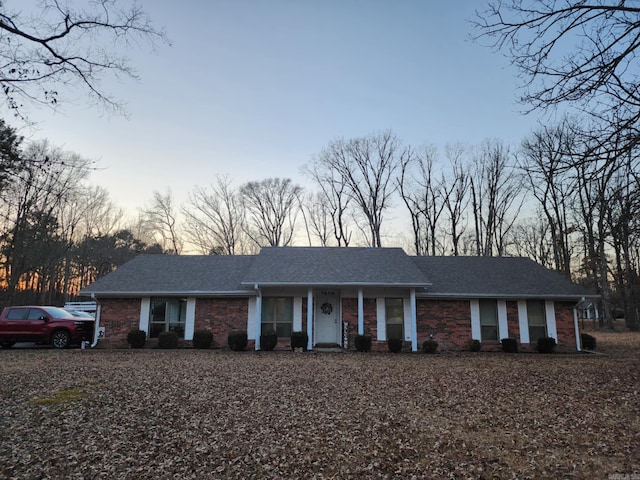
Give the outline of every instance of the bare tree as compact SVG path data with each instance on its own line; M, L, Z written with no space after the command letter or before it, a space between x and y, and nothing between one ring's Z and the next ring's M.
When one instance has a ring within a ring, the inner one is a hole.
M468 194L470 183L470 177L467 171L467 168L463 162L464 148L460 145L447 145L446 150L446 155L449 161L451 171L449 177L443 179L443 185L446 185L444 201L444 206L448 216L449 233L452 244L452 254L457 257L460 253L460 241L465 231L465 222L464 215L469 202Z
M536 109L543 109L561 104L575 105L580 111L588 112L603 125L603 130L593 137L594 149L600 151L612 142L619 143L616 139L624 138L623 150L632 148L639 142L638 128L640 121L640 74L637 67L640 38L640 6L629 1L621 0L506 0L489 2L486 10L476 14L475 26L478 30L478 39L488 39L493 48L505 52L521 73L525 92L522 101Z
M239 191L233 187L231 180L225 176L219 176L213 184L207 189L198 186L190 193L187 203L182 210L185 221L185 231L188 241L204 254L221 254L232 255L244 253L243 233L245 222L245 215L241 200Z
M324 156L329 155L329 149L325 149L321 154L316 157L310 165L306 165L302 168L303 173L315 181L319 189L318 202L330 217L332 234L338 246L348 246L352 238L352 229L349 221L352 213L351 204L352 200L348 193L348 188L341 176L336 170L325 168L329 160L323 160ZM322 211L318 211L317 214L322 214Z
M326 200L324 192L316 192L305 196L301 206L301 209L304 215L309 245L312 245L315 238L322 247L331 246L331 240L334 238L331 206Z
M176 254L180 254L183 247L183 242L179 235L178 230L177 218L178 212L176 208L171 190L169 189L163 194L154 190L152 200L145 208L141 209L141 226L154 238L155 242L162 246L163 250L169 252Z
M555 126L542 126L523 141L520 167L524 170L529 186L529 191L533 194L544 214L549 228L554 258L554 269L571 279L572 246L569 235L577 230L569 217L576 187L574 180L570 176L568 169L573 162L573 156L579 147L579 142L568 119Z
M546 220L546 216L541 212L534 217L516 222L511 232L510 253L518 256L522 256L530 258L547 268L553 269L555 265L553 258L552 244L549 232L549 226Z
M495 140L487 140L480 146L475 156L476 172L470 180L470 186L475 232L476 254L480 256L502 256L505 252L506 246L505 241L510 229L517 218L523 201L520 196L521 184L509 159L510 151L502 142Z
M75 97L81 90L101 106L121 112L121 104L102 87L102 80L109 74L136 78L136 73L121 53L135 46L142 41L149 41L152 47L159 41L166 42L165 33L154 28L145 12L136 2L123 8L114 0L98 0L88 3L92 8L71 8L64 2L57 0L42 0L37 11L29 13L23 9L10 10L6 1L0 2L0 86L8 107L20 116L26 101L55 106L68 99L63 92L67 90Z
M291 244L295 231L296 220L299 207L298 198L303 188L292 183L290 179L271 178L260 181L249 182L243 185L240 189L247 218L246 233L257 246L287 246Z
M440 218L445 207L445 186L443 181L440 177L440 172L435 169L438 159L436 147L425 147L420 154L414 156L406 155L401 165L401 172L398 184L401 196L410 214L414 238L414 246L416 255L436 255L438 242L437 233ZM410 173L410 168L415 165L415 172Z
M369 238L369 245L373 247L382 247L381 230L384 214L390 206L390 200L397 188L395 177L398 169L411 153L410 147L405 147L391 131L381 133L360 138L334 141L318 155L315 161L317 169L332 172L331 178L345 188L344 192L354 201L360 215L365 219Z

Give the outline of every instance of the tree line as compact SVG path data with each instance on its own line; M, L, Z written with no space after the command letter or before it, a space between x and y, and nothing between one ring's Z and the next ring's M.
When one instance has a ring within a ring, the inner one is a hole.
M526 256L602 294L602 317L611 323L617 308L623 310L629 327L637 328L637 299L639 291L640 233L638 222L640 195L637 156L626 148L620 155L613 155L609 146L599 155L580 133L581 124L567 118L555 126L542 125L515 147L494 138L476 146L448 145L441 152L434 146L412 147L387 130L363 137L333 140L300 169L308 180L305 188L286 178L268 178L235 185L230 177L218 176L209 185L193 187L183 205L176 204L172 191L154 192L150 201L129 221L103 188L88 185L87 178L95 169L94 163L43 141L24 143L6 123L0 123L0 194L2 198L2 223L0 233L0 264L6 303L29 300L45 303L59 303L74 296L78 290L141 253L253 254L264 246L318 245L325 246L402 246L412 255Z

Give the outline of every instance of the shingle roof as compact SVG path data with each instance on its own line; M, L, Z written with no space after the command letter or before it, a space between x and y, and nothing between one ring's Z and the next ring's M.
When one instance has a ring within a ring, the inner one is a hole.
M427 275L420 271L402 249L396 248L285 247L271 247L262 249L244 279L242 284L279 285L350 285L423 286L430 285Z
M181 256L173 255L148 255L144 254L136 257L109 274L101 278L80 292L85 295L93 293L104 295L126 294L131 296L137 294L211 294L238 293L252 290L240 284L255 256L211 256L188 255Z
M400 248L268 247L255 256L141 255L80 291L82 295L95 294L99 296L220 295L255 295L254 285L309 286L378 286L415 287L418 296L448 297L557 298L575 299L593 295L584 288L526 258L508 257L409 257Z
M568 298L577 299L583 296L593 296L593 294L583 287L569 281L558 273L551 271L527 258L518 257L442 257L420 256L422 257L411 257L418 268L429 277L433 285L426 290L429 296L521 297Z

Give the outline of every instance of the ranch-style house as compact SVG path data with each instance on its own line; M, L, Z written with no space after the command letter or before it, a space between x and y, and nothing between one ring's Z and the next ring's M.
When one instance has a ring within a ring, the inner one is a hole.
M580 351L578 305L592 295L584 288L526 258L513 257L409 256L400 248L309 247L265 247L256 255L215 256L181 255L140 255L82 290L81 295L91 295L98 303L98 323L106 331L100 347L125 347L128 331L137 328L145 331L151 340L163 331L176 331L184 341L191 341L195 330L212 330L216 346L225 347L229 332L247 331L251 347L259 351L261 332L276 331L279 339L278 348L287 348L292 331L303 331L308 333L308 349L327 347L353 349L356 333L372 335L374 349L387 349L386 341L391 338L403 339L406 350L417 351L425 340L432 338L438 342L440 350L463 350L471 339L482 340L483 350L499 350L501 338L516 339L522 351L533 351L539 337L554 337L557 342L557 351Z

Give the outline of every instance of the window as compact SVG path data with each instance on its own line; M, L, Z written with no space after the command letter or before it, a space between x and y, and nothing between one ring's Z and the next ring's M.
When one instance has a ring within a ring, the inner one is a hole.
M386 333L388 339L397 339L404 340L404 334L403 330L404 324L404 315L403 298L386 298L385 303Z
M149 336L153 338L157 337L161 332L170 331L176 332L180 338L184 338L186 311L186 299L153 298L151 301L150 316L150 321Z
M537 343L538 339L541 338L547 337L545 306L544 301L538 300L527 300L527 313L530 343Z
M21 320L25 318L27 313L27 309L25 308L13 308L8 311L6 315L6 318L10 320Z
M479 303L480 314L481 336L481 341L495 341L499 340L498 335L499 335L498 324L497 302L494 300L480 300Z
M286 338L291 336L293 321L293 297L263 297L262 302L261 333L275 332L279 338Z

